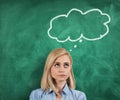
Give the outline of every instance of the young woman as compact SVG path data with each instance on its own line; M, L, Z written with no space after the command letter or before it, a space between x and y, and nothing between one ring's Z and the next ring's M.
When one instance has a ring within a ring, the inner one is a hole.
M75 82L73 73L72 68L72 59L70 54L63 48L59 48L54 50L48 55L46 62L42 78L41 83L41 88L37 89L32 91L30 95L30 100L86 100L86 96L85 93L82 92L74 89L75 87Z

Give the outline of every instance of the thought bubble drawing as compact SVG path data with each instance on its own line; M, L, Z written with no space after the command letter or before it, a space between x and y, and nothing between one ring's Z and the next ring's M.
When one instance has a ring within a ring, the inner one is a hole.
M109 24L110 22L110 16L107 14L102 12L101 10L97 9L91 9L85 12L82 11L78 9L74 8L67 13L68 14L63 14L53 17L50 21L50 26L47 32L48 32L48 36L52 39L54 39L58 41L56 42L61 42L63 43L67 41L74 42L78 42L76 41L82 42L83 40L92 41L99 40L106 36L109 32L108 22ZM78 47L75 44L74 48Z

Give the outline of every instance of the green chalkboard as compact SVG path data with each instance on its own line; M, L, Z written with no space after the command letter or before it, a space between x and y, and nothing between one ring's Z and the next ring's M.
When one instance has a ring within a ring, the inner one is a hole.
M61 47L65 48L69 51L73 58L73 68L75 76L76 82L76 89L80 90L86 93L88 100L120 100L120 26L120 0L0 0L0 100L29 100L29 96L31 91L35 89L40 87L40 83L46 58L49 52L54 49Z

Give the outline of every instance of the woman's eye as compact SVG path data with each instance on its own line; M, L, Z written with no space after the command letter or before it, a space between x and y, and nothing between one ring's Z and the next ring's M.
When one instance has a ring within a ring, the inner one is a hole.
M57 63L53 66L58 67L61 65L58 63Z
M65 68L69 67L69 65L70 64L66 63L64 65Z

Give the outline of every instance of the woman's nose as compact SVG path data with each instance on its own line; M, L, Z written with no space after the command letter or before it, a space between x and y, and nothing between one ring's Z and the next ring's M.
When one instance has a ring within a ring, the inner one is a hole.
M64 72L65 70L64 71L64 66L60 66L59 70L60 72Z

